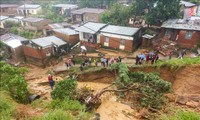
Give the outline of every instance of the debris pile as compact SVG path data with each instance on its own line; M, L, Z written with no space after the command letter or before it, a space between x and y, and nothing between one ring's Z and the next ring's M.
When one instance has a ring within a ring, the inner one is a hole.
M162 39L163 40L155 41L153 43L154 48L158 51L163 55L166 56L170 54L171 52L176 53L174 52L178 51L178 47L176 42L174 41L173 41Z

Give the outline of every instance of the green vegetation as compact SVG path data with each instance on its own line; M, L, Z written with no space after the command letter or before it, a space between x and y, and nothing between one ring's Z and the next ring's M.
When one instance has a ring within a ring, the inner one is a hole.
M197 45L198 48L200 48L200 38Z
M5 27L8 28L15 27L19 27L20 25L21 24L13 21L5 21Z
M18 27L11 27L10 32L14 34L16 34L20 36L28 39L32 39L39 36L41 35L39 33L35 33L28 30L20 31L16 28Z
M59 82L55 85L55 89L51 92L51 95L53 99L58 99L63 100L65 99L76 100L78 95L77 86L77 81L72 79L66 79L64 80Z
M179 18L180 8L180 0L158 0L160 1L154 0L136 0L133 4L132 6L133 10L133 15L136 16L144 16L148 24L153 25L159 25L163 22L168 19L175 18Z
M171 83L168 82L161 79L158 74L154 73L135 72L130 72L128 68L125 64L120 63L116 64L112 64L110 68L110 70L115 70L115 72L118 72L118 78L117 78L115 83L118 88L121 89L125 89L130 87L128 86L138 86L135 88L129 88L134 90L128 94L134 96L135 91L136 92L140 94L140 97L138 98L140 102L141 106L146 107L150 107L158 109L165 103L165 97L162 95L165 93L170 92L171 87Z
M5 120L12 119L14 114L13 114L16 108L16 106L15 108L16 104L12 98L10 96L8 92L4 91L0 91L0 118L1 120Z
M169 116L169 115L166 116L165 114L162 119L163 120L200 120L200 115L197 113L192 111L178 110L177 111L176 110L174 114Z
M101 18L103 23L108 23L118 25L126 26L128 25L128 21L131 16L132 16L131 11L131 7L128 7L118 3L115 4L111 7L109 11L105 11L102 15Z
M0 85L0 89L3 90L9 91L11 95L16 101L25 103L26 101L27 103L27 99L28 93L27 84L23 76L23 75L27 70L24 68L17 68L13 67L10 65L3 62L0 62L0 80L1 78Z
M87 106L80 104L80 102L76 100L72 100L66 99L64 101L60 100L54 100L50 103L49 108L54 109L60 109L68 111L68 110L73 111L83 111L87 108L85 107Z
M84 7L93 8L103 8L111 6L112 4L117 2L117 0L78 0L78 6L81 8L86 8Z
M200 57L197 57L193 58L189 58L177 59L173 59L166 61L159 61L154 65L158 68L163 67L165 67L163 66L168 67L172 70L177 70L182 67L187 65L200 64Z

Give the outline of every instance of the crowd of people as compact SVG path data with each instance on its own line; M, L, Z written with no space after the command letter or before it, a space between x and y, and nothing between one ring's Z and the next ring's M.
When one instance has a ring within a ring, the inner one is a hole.
M136 56L136 63L134 64L139 65L146 63L149 63L154 64L159 58L158 54L156 53L158 52L149 52L148 54L144 54L142 53Z

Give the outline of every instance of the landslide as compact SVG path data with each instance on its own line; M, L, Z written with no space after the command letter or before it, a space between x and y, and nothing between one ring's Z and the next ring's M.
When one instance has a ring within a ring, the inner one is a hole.
M169 69L171 68L167 67L163 67L159 68L151 67L134 67L130 68L129 67L130 71L135 72L141 71L146 72L159 72L162 79L168 81L172 83L173 92L178 95L200 95L200 89L197 88L200 88L200 65L191 65L193 66L188 66L180 68L181 69L174 71ZM115 81L116 76L115 75L114 73L106 69L100 69L102 70L90 72L79 75L78 78L79 82L90 82L105 83L110 84Z

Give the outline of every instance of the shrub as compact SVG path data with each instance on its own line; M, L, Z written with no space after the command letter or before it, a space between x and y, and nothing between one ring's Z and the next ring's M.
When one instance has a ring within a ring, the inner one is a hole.
M28 94L27 84L26 82L22 75L23 73L24 75L24 71L23 69L25 68L21 69L18 69L14 67L13 67L10 65L3 62L0 62L0 80L1 78L0 85L0 89L6 90L10 92L11 96L19 102L24 102L22 103L29 101L27 100ZM22 70L23 72L21 73Z
M68 99L72 100L76 100L78 95L77 86L77 81L72 79L66 79L62 81L60 81L55 85L55 89L51 92L51 97L54 99L58 99L63 100L67 98Z

